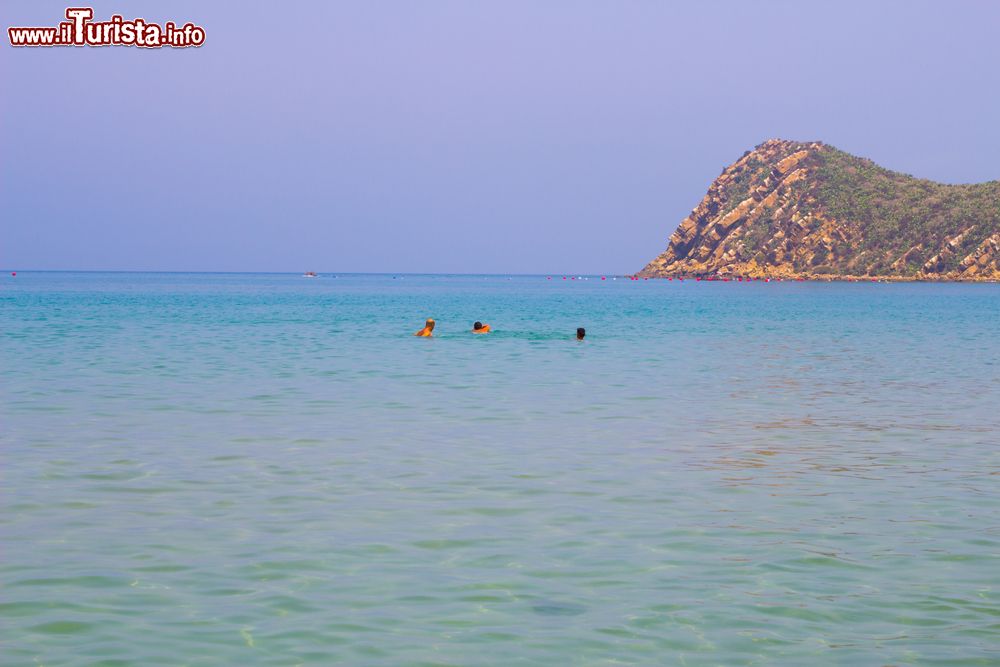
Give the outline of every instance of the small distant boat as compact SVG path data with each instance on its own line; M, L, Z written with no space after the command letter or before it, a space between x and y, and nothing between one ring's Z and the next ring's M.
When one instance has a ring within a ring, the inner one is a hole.
M316 272L310 271L308 271L303 274L303 277L310 278L317 278L318 276Z

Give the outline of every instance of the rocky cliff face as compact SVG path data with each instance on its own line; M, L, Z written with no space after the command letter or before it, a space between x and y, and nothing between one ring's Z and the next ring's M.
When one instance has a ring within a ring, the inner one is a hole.
M765 278L858 279L877 277L914 280L1000 280L1000 181L971 185L945 185L893 172L818 142L808 143L770 139L728 166L710 187L706 196L670 237L668 248L637 274L644 277L702 276Z

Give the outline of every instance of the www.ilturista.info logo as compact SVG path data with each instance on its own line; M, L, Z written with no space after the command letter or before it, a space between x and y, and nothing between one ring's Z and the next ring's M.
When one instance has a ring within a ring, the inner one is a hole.
M89 7L71 7L66 9L65 16L68 20L55 27L8 27L8 33L11 45L17 47L92 46L134 46L148 48L170 47L174 48L199 47L205 42L206 34L204 28L189 22L179 27L173 22L167 22L162 26L155 23L148 23L142 18L126 20L120 15L113 15L109 21L93 22L94 10Z

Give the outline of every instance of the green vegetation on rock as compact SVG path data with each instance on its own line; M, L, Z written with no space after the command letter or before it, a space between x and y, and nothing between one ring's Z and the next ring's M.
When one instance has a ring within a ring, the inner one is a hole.
M677 228L666 251L639 273L646 276L697 275L728 275L833 278L881 277L908 279L1000 280L1000 181L969 185L947 185L894 172L825 144L772 140L755 147L722 172L698 207Z

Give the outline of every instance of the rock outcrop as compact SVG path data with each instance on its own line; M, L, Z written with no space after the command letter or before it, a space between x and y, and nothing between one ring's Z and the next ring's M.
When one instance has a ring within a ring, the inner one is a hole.
M1000 280L1000 181L969 185L945 185L893 172L819 142L802 143L775 139L763 143L726 168L710 187L702 202L682 221L670 238L668 248L636 275L644 277L688 276L766 278L940 280Z

